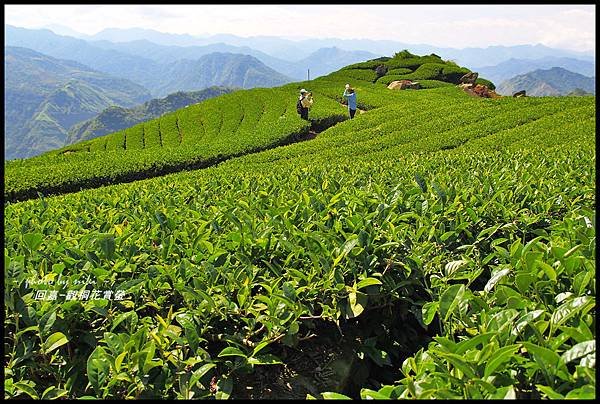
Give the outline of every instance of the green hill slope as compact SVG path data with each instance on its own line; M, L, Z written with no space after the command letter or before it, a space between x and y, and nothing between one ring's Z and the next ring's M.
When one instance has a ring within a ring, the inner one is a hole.
M129 107L143 102L151 98L149 92L141 86L127 80L109 76L72 61L53 58L25 48L13 47L5 47L5 119L6 123L5 144L5 158L9 159L30 157L63 145L69 128L75 123L92 117L110 105Z
M194 143L183 128L189 108L154 122L163 129L171 125L168 136L135 128L104 137L105 143L83 142L77 152L22 161L22 173L30 173L34 163L73 165L73 175L99 159L114 171L148 158L144 145L165 163L227 153L248 138L244 155L213 167L56 196L5 204L5 269L5 345L6 398L57 396L106 398L291 398L322 397L437 399L486 399L595 398L595 97L473 98L454 86L398 91L388 90L371 69L352 68L306 83L232 93L200 103L191 115L204 124ZM359 107L368 111L323 130L312 140L273 148L289 130L301 133L309 124L295 119L294 98L298 86L309 88L316 94L314 120L332 119L345 109L338 102L347 81L357 89ZM261 99L264 109L247 110L245 99ZM271 149L249 154L258 144Z
M399 94L386 90L384 78L397 77L390 73L379 79L374 69L383 63L391 73L400 65L410 72L409 76L419 80L424 87L450 86L468 70L443 61L437 56L418 57L405 51L393 59L386 58L355 65L309 82L295 83L273 89L257 89L238 92L203 102L116 133L56 150L34 159L12 162L7 165L5 196L10 199L20 199L37 196L38 191L44 194L61 192L153 176L186 169L204 167L230 157L236 156L286 143L307 135L312 124L300 119L295 110L295 97L300 86L311 87L318 100L310 115L316 126L330 125L346 118L340 90L347 81L352 81L360 93L359 105L363 108L375 108L397 100ZM157 153L156 147L166 147L172 149L165 153Z
M131 108L124 108L115 106L107 108L98 115L92 119L78 123L69 130L66 145L91 139L121 130L132 126L141 122L157 118L164 114L183 108L191 104L195 104L210 98L233 91L234 90L224 87L211 87L203 90L191 92L178 92L161 99L155 99L148 101L141 105Z

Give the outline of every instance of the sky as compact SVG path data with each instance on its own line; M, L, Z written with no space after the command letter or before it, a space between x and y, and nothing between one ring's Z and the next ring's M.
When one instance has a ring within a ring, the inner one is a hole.
M421 44L457 48L538 44L575 51L593 51L595 47L595 5L445 5L392 5L388 4L370 5L349 4L307 5L273 5L269 4L249 5L187 5L129 5L109 4L105 5L39 4L30 5L4 4L5 24L28 28L38 28L59 25L87 35L92 35L106 28L145 28L175 34L206 35L224 33L246 37L259 35L289 37L357 39L386 39L412 44Z

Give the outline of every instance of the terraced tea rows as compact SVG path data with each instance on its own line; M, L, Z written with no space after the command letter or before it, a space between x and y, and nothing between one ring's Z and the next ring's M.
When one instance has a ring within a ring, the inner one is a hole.
M26 199L41 194L62 193L107 184L134 180L181 170L208 166L228 158L288 143L308 133L310 123L300 119L295 109L296 90L289 89L257 89L240 91L206 101L112 134L81 143L31 159L11 161L5 165L6 173L5 198L12 200ZM338 103L317 93L318 100L310 116L316 120L325 117L342 120L344 110Z
M321 110L320 120L340 111L340 88L351 81L368 112L324 130L315 139L229 160L215 167L58 196L5 205L5 373L5 397L190 398L265 398L270 385L249 394L250 380L264 369L278 369L283 376L296 349L322 346L326 332L352 355L313 365L338 383L335 392L302 385L297 378L277 379L302 395L336 398L343 394L366 398L594 398L595 392L595 97L473 99L453 86L414 91L392 92L381 83L352 81L342 70L322 79L279 88L286 95L305 85L322 99L331 98L331 110ZM252 134L252 122L275 128L283 107L271 114L245 111L243 102L230 116L179 112L179 122L202 121L183 130L182 143L191 132L206 144L225 133ZM76 299L47 299L51 290L67 294L69 289L78 294ZM123 132L123 139L150 139L135 132ZM124 295L118 300L105 295L106 290ZM374 69L382 63L377 60L364 70Z
M229 158L289 143L309 133L310 124L300 119L295 112L295 97L300 87L312 89L318 101L311 112L311 119L320 128L332 125L346 118L343 110L337 103L343 101L340 90L348 81L352 81L359 94L359 109L371 109L394 103L400 94L382 91L382 85L398 78L418 78L423 88L435 88L450 85L468 70L446 63L436 56L418 57L405 52L402 59L394 58L354 65L313 81L292 84L275 89L259 89L240 91L200 103L115 133L50 152L35 158L19 161L12 161L5 165L6 175L5 198L14 201L45 195L76 191L80 189L133 180L189 169L206 167ZM392 69L380 79L371 66L385 66ZM397 76L397 65L402 65L408 76Z

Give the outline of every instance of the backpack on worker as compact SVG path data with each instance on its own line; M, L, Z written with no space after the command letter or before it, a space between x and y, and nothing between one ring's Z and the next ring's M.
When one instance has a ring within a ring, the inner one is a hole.
M302 114L303 107L302 105L302 101L304 97L300 98L299 98L296 105L297 111L298 114Z

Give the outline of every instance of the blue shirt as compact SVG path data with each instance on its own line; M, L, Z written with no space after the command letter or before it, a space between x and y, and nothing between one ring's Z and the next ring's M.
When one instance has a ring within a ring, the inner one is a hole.
M345 89L343 95L348 101L348 108L354 110L358 109L357 108L356 93L348 94Z

